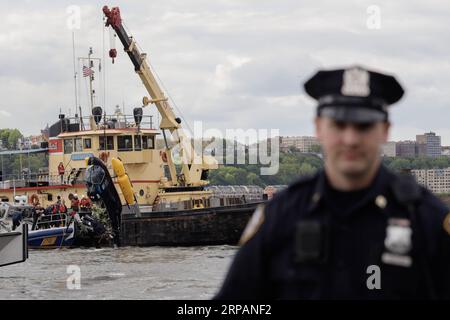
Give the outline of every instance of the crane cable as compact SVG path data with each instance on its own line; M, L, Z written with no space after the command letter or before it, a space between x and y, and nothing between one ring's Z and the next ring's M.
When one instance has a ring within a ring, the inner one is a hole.
M182 118L186 126L192 135L193 132L186 119L181 111L178 107L174 100L165 86L163 82L156 71L156 70L149 60L147 60L147 64L148 63L151 70L155 75L157 79L160 84L175 108L178 112L180 117ZM124 22L122 20L122 24L129 35L130 33L128 28ZM145 52L143 50L138 43L135 42L135 44L141 52Z
M106 65L107 65L105 57L105 50L106 52L105 43L105 26L104 28L105 22L105 17L103 17L102 24L102 44L103 48L102 52L103 58L103 70L102 74L103 86L103 106L106 111Z

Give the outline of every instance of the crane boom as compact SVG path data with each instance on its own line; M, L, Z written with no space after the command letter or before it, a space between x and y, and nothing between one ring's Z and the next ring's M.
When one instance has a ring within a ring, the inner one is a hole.
M177 118L164 94L151 71L148 63L146 54L140 52L133 37L129 36L123 26L119 7L114 7L109 10L108 6L103 6L103 12L107 18L105 26L111 26L115 31L130 59L134 66L135 71L139 76L151 98L144 97L143 102L144 107L152 102L156 107L161 116L160 130L168 130L178 140L180 147L180 154L182 162L181 167L181 174L177 175L171 150L166 144L167 152L167 161L169 168L171 179L171 184L175 186L201 186L209 183L206 179L209 170L218 168L217 160L213 157L204 155L200 156L196 153L190 141L183 132L180 118ZM115 51L110 52L110 56L115 57Z

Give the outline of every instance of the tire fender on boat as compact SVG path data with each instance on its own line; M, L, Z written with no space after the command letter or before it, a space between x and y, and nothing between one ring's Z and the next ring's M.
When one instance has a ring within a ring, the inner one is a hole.
M107 161L109 157L110 153L109 155L109 152L101 152L99 156L100 159L105 163L107 163Z
M30 197L29 201L32 205L37 206L39 203L39 198L37 194L32 194Z
M160 151L160 155L163 161L163 162L167 162L167 153L163 151Z

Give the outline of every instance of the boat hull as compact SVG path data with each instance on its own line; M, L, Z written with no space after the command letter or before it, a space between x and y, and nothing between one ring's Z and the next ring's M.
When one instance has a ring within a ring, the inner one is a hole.
M207 245L237 245L241 235L256 207L260 202L230 206L216 207L179 211L174 211L143 213L141 217L133 217L124 215L122 219L121 240L123 246L184 246Z
M28 236L28 247L32 249L50 249L62 247L70 247L74 245L74 239L75 241L74 232L75 231L73 227L59 227L57 228L53 228L33 231L29 231Z

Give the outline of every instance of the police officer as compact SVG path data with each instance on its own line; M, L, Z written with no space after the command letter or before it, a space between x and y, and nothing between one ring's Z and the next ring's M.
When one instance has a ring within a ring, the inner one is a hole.
M411 176L394 174L381 164L380 146L387 141L390 126L387 107L400 99L405 92L394 77L355 66L338 70L319 71L304 86L307 93L319 102L315 121L316 133L324 152L324 169L313 176L300 179L255 211L241 239L244 244L237 253L221 289L215 299L355 299L450 298L450 210L431 193L417 184Z

